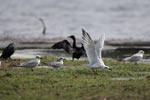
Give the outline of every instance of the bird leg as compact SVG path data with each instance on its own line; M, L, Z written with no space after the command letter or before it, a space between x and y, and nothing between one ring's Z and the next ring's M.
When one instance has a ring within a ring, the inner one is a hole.
M31 68L32 73L33 72L33 68Z
M138 62L133 63L136 65L138 65Z
M92 68L92 71L95 73L93 74L97 74L97 70L94 68Z
M72 61L74 61L74 58L72 58Z

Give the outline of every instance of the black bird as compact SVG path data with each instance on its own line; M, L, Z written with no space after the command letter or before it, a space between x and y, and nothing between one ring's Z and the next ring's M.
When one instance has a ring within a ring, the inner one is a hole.
M85 54L85 49L84 51L83 43L82 45L79 49L78 47L78 50L74 50L72 57L72 61L74 61L74 58L79 59L81 59L79 58Z
M10 43L6 48L5 47L0 58L3 59L10 59L13 54L14 54L15 50L14 43Z
M64 49L67 53L71 53L72 49L73 50L71 45L70 44L67 40L63 40L61 41L56 43L50 48L55 49Z
M78 59L85 54L85 50L83 46L83 43L81 47L77 47L76 44L76 39L74 35L72 35L68 37L71 38L73 41L73 47L74 51L72 55L72 61L74 61L74 58Z

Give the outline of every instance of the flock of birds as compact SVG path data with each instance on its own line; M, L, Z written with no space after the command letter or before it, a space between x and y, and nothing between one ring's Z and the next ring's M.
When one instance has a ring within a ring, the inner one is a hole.
M68 36L73 40L73 44L71 45L67 40L63 40L54 44L51 48L54 49L63 49L68 53L72 54L72 60L73 62L75 58L78 59L85 54L86 54L89 62L89 64L86 64L87 67L91 68L94 73L98 73L96 71L97 68L101 68L103 70L111 70L112 68L104 64L102 57L102 52L104 45L105 38L105 34L102 34L96 43L94 41L91 37L88 32L86 32L83 28L82 31L82 42L80 47L79 48L76 44L76 39L74 35ZM2 53L0 57L1 60L10 59L11 59L11 57L14 53L15 52L15 48L14 43L10 43L2 52ZM31 68L33 68L32 69L40 64L40 61L41 57L37 55L33 60L26 62L22 63L16 66L22 67ZM143 58L144 52L145 51L141 50L140 51L133 55L122 60L125 61L137 62ZM53 62L52 61L51 66L55 68L59 68L59 67L63 66L63 61L65 60L64 58L60 58L57 62ZM45 32L44 30L43 33ZM1 61L0 63L1 65Z

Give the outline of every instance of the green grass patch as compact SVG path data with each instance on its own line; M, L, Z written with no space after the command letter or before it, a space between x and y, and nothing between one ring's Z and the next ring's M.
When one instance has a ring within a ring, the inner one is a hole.
M7 61L2 62L2 64L0 72L0 100L102 100L106 99L111 100L150 100L150 77L148 73L146 72L150 72L150 65L144 64L139 64L135 65L134 63L127 63L109 60L104 60L106 64L114 69L111 71L104 71L100 69L98 69L98 74L94 74L91 69L84 67L83 66L83 65L88 63L88 61L87 60L83 61L65 61L64 64L66 66L76 66L73 68L59 69L39 68L35 68L33 72L29 69L23 68L18 68L14 67L15 64L21 62L30 60L31 59L27 59L23 60L19 60ZM55 61L58 60L54 57L47 56L42 59L41 64L42 65L47 64L45 63ZM140 79L118 80L112 80L112 78L116 78L119 77L136 77L134 78L142 77L144 77Z

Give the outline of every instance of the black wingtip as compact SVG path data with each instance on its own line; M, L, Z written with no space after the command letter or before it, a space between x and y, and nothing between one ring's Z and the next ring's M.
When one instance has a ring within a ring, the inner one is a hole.
M82 28L82 33L84 37L86 32L86 31Z
M37 18L41 21L43 21L43 19L41 18Z
M90 40L91 39L92 39L90 36L88 32L86 32L83 28L82 31L83 36L88 36Z
M84 34L85 31L82 27L82 31Z

